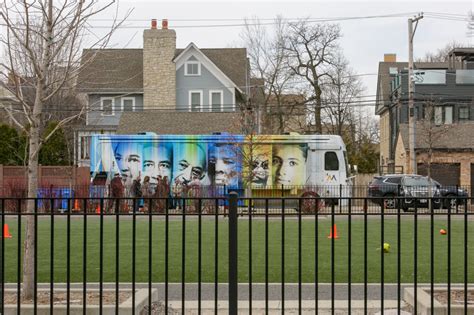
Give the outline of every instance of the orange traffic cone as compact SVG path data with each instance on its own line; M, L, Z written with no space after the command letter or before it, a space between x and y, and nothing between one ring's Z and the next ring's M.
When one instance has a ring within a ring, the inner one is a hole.
M78 211L80 210L79 201L78 199L75 199L74 206L72 210L74 211Z
M335 223L330 230L330 236L329 234L328 239L338 239L339 237L337 231L337 227Z
M101 213L100 204L98 204L96 208L96 214L100 214Z
M3 229L3 238L12 238L12 235L10 234L8 224L4 224Z

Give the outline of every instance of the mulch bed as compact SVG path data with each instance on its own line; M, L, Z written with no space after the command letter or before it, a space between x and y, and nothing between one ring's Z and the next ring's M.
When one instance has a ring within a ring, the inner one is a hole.
M116 297L115 292L108 291L104 291L102 294L103 305L115 305ZM41 291L37 293L37 305L50 305L50 291L45 292ZM70 305L83 305L83 292L70 292ZM55 292L53 296L54 300L54 305L66 305L67 301L67 296L66 292ZM99 305L99 292L91 292L86 294L87 304L90 305ZM17 304L17 293L5 292L4 304ZM119 292L119 304L124 302L132 296L131 292ZM33 304L33 299L30 300L22 301L22 304Z
M451 304L454 305L463 305L464 303L465 296L464 294L464 290L452 290L451 293ZM446 291L435 291L434 294L435 299L439 301L442 304L447 304L448 300L448 292ZM474 305L474 291L469 291L468 289L467 296L468 304L473 305Z

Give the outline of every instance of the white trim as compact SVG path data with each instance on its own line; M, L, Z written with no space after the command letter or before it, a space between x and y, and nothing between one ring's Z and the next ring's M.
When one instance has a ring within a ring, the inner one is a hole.
M184 63L184 75L187 76L201 76L201 62L200 62L196 60L189 60ZM192 74L188 73L188 64L197 64L198 66L197 71L198 69L198 73L196 74Z
M100 97L100 106L101 116L115 116L115 101L114 97ZM112 114L104 114L103 109L103 101L105 101L106 100L111 100L112 102Z
M235 112L236 110L236 102L235 89L232 89L231 94L232 92L232 111Z
M203 90L189 90L188 95L188 111L191 112L192 110L192 103L191 105L192 98L192 94L195 93L199 93L200 95L200 102L199 111L202 112L203 110Z
M132 102L132 112L135 112L136 108L135 106L136 102L135 101L135 97L122 97L121 100L121 111L124 112L124 101L129 100L133 101Z
M221 102L220 110L221 112L224 111L224 96L223 90L209 90L209 111L213 112L212 103L212 94L215 93L219 93L220 95L220 104Z
M235 89L239 90L243 94L244 94L242 90L225 74L223 73L221 69L214 64L195 44L191 42L179 55L174 58L176 65L177 71L185 63L190 56L193 56L199 60L206 68L212 74L220 81L222 82L224 86L228 88L231 92ZM195 54L191 51L193 48L196 52Z

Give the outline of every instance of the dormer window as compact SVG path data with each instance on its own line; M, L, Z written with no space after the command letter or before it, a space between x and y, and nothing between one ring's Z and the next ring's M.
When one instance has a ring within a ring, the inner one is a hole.
M200 76L201 74L201 63L198 61L187 61L185 64L185 76Z

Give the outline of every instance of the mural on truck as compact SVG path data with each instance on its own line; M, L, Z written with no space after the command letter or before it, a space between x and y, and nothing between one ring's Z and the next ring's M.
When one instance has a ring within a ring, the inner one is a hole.
M152 184L157 182L159 178L166 178L172 183L198 183L202 185L225 185L229 187L241 187L247 181L251 181L253 187L262 187L272 185L307 185L309 177L307 164L308 152L308 144L295 142L299 138L293 138L293 141L278 141L276 136L259 136L251 141L240 135L206 135L198 136L166 135L157 135L149 133L142 135L93 135L91 143L91 170L93 178L97 173L105 172L110 180L116 173L120 174L125 185L129 184L138 177L141 181L148 176Z

